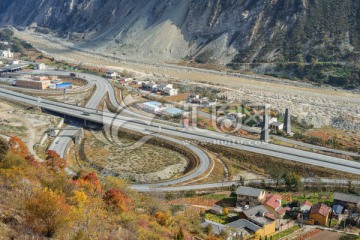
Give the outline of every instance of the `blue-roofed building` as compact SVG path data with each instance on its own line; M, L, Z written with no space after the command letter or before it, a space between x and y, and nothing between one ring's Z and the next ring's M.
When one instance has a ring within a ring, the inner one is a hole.
M56 84L56 89L59 90L68 89L72 88L72 83L70 82L62 82L64 83L60 83Z
M151 101L153 102L146 102L142 104L142 110L143 110L153 113L158 113L161 109L162 108L162 104L161 103L156 101Z
M173 117L179 115L183 115L184 113L184 111L180 109L176 108L167 108L165 109L161 112L165 115Z
M333 208L333 212L337 215L342 214L342 213L344 209L344 207L340 205L334 205Z

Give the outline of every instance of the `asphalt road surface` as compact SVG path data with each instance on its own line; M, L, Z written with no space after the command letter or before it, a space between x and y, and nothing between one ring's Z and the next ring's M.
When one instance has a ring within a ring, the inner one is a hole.
M44 100L38 102L36 97L33 97L17 93L4 89L0 89L0 97L4 97L8 99L41 107L55 112L82 119L91 121L91 115L97 112L96 110L73 106L75 109L66 108L73 105L71 105ZM197 168L189 173L179 178L172 180L159 183L149 184L140 184L133 187L139 190L143 189L156 188L181 183L197 177L206 172L206 171L210 166L211 160L204 151L194 146L180 140L152 132L149 133L153 136L160 138L166 141L185 146L191 151L199 157L199 163ZM133 124L126 124L131 122L121 120L120 122L116 117L116 114L104 113L105 118L101 114L97 114L97 121L92 122L111 124L142 133L149 132L146 128L148 123L144 122ZM61 152L65 152L69 142L71 140L75 130L65 130L60 132L59 136L55 140L52 145L52 150ZM84 111L88 112L90 111L94 112L89 116L83 115ZM56 107L58 103L61 107L60 108Z

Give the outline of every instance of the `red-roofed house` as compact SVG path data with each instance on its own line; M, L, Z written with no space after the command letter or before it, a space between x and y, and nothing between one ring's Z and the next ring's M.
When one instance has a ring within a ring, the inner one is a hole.
M324 226L328 226L330 216L331 212L331 208L324 204L320 203L318 203L312 207L309 216L309 218L314 220L316 225L317 224Z
M263 204L269 212L269 213L273 214L276 218L283 218L286 212L286 208L282 208L281 200L282 202L282 196L278 194L267 194L264 202L263 203Z

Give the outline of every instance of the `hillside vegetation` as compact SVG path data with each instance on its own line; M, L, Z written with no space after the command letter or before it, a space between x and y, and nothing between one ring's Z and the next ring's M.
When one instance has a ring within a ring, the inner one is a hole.
M79 240L102 239L190 239L191 234L207 239L208 237L200 226L199 214L191 210L180 212L173 211L161 200L130 190L122 180L114 178L99 179L95 172L81 172L74 178L65 173L66 162L58 156L55 152L49 151L44 162L37 162L30 156L26 146L18 137L12 137L8 143L0 139L0 237L6 239L73 239Z

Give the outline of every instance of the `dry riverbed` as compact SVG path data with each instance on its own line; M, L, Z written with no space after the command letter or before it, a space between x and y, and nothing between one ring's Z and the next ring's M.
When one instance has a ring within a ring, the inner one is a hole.
M360 95L355 93L327 88L321 88L295 82L292 84L287 81L278 80L270 81L263 81L249 78L227 75L205 70L200 70L172 65L161 64L161 65L142 63L140 58L138 62L118 60L95 53L86 52L70 49L71 44L67 43L60 43L29 32L16 32L17 37L21 38L29 42L39 49L44 51L57 59L120 71L126 70L134 73L137 78L144 78L166 80L171 81L176 80L185 82L189 81L189 84L201 84L221 87L225 91L224 95L231 99L255 105L263 105L268 104L275 110L282 112L288 107L290 107L294 116L300 121L315 127L331 126L348 130L360 129Z

